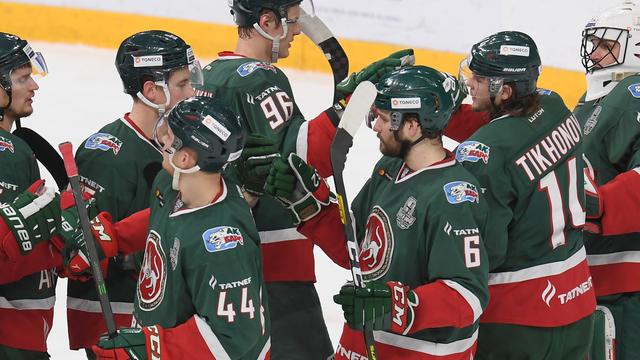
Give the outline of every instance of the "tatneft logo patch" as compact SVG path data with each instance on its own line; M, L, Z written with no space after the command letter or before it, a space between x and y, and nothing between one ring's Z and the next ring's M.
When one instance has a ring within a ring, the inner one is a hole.
M391 108L394 109L414 109L421 108L421 99L417 97L413 97L415 98L391 98Z
M150 55L148 56L133 56L134 62L134 67L149 67L162 66L163 64L163 59L161 55Z
M202 124L203 124L215 134L224 141L228 139L231 133L227 128L209 115L208 115L202 120Z
M530 48L528 46L508 45L502 45L500 48L500 55L513 56L521 56L525 57L529 56L530 52Z

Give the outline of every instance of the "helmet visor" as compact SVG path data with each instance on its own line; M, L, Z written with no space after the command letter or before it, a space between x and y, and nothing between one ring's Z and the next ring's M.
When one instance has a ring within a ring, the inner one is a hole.
M464 94L468 94L472 96L472 98L488 98L497 96L502 90L504 83L504 79L499 77L491 77L479 75L473 72L469 67L470 61L470 56L460 62L458 80L461 90Z
M204 82L203 79L203 74L201 66L198 60L194 60L189 66L191 87L192 86L193 87L202 86Z
M153 135L153 139L156 144L162 151L172 155L182 147L182 143L179 138L176 137L171 130L167 119L168 113L158 119L155 126Z
M48 67L44 58L44 57L41 52L34 52L34 54L30 59L32 67L32 75L37 76L43 77L47 75L48 73Z

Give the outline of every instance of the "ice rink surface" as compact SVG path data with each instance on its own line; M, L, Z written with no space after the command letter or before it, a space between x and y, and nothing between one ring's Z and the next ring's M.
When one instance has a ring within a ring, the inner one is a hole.
M131 98L122 92L122 85L114 66L115 51L80 46L42 43L34 42L31 47L43 53L49 67L50 74L38 81L40 88L33 99L34 114L22 121L23 126L34 129L57 148L57 144L64 141L71 141L76 149L84 139L104 125L117 119L131 109ZM340 308L332 302L332 297L344 282L350 278L350 273L334 264L316 247L316 260L317 288L322 304L326 322L334 347L338 342L343 322ZM285 70L291 81L296 102L307 119L311 119L331 105L333 84L331 74L308 73L292 70ZM370 174L379 156L378 141L373 131L363 125L349 154L344 177L349 199L353 199ZM48 339L48 346L52 359L86 359L83 352L68 350L66 318L66 279L59 279L53 327ZM46 170L41 169L43 176L48 179L48 184L56 186ZM204 67L211 59L199 59Z

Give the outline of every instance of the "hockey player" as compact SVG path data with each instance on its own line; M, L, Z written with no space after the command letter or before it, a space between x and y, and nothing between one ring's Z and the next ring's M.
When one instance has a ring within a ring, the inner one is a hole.
M481 319L477 359L585 359L593 330L594 293L583 244L581 229L585 221L581 200L583 192L581 133L578 122L558 95L548 90L536 89L541 63L536 44L529 36L521 32L505 31L489 36L472 47L470 56L461 63L460 80L469 87L473 111L489 111L492 120L459 145L455 157L477 177L489 207L486 243L490 266L489 282L490 302Z
M366 359L362 331L365 324L373 324L376 347L379 359L469 359L474 355L478 333L478 319L488 301L487 279L488 263L483 244L487 210L475 178L456 161L454 155L443 148L441 134L454 109L454 79L428 67L416 66L398 70L381 79L377 86L378 92L370 118L379 139L382 158L375 166L371 176L352 203L357 238L360 242L360 265L367 288L355 289L352 284L345 285L333 299L343 307L346 323L335 355L336 359ZM291 154L287 166L281 166L281 160L275 160L265 188L269 192L289 200L297 192L291 187L290 174L301 180L312 197L320 204L328 204L328 189L312 178L319 176L296 155ZM310 236L315 233L344 239L344 231L336 204L331 204L298 228L301 232Z
M239 35L235 52L221 52L218 59L204 68L205 82L199 94L214 94L228 103L242 117L244 126L250 134L238 170L245 194L254 203L260 197L252 211L260 233L262 253L273 327L273 348L272 355L274 359L325 359L334 353L323 318L319 300L314 286L315 278L313 248L317 244L335 261L346 267L343 245L331 238L306 238L299 233L284 207L271 196L261 196L270 161L279 154L286 157L293 151L317 168L323 176L331 176L329 149L342 109L332 107L307 123L296 105L289 81L284 73L272 64L277 60L288 56L291 43L300 32L300 0L232 0L230 4ZM412 59L410 49L378 62L347 78L340 88L346 96L361 81L376 78L403 63L403 59Z
M116 222L149 206L150 185L160 167L162 159L159 149L153 144L153 130L158 119L176 103L194 94L193 84L201 81L201 70L190 46L179 37L166 31L152 30L137 33L125 39L117 51L115 64L124 88L124 92L134 98L131 110L119 119L106 125L87 138L75 155L84 191L95 195L97 211L107 211ZM94 283L90 281L69 281L67 304L68 328L71 349L86 348L88 357L92 357L89 349L97 342L100 335L106 332ZM106 280L109 296L118 326L130 326L135 292L135 282L138 271L131 255L124 263L121 256L111 261Z
M638 44L640 9L636 3L624 2L601 13L588 22L583 32L581 53L587 81L587 90L574 110L583 131L588 183L587 189L587 224L584 236L598 307L591 359L597 360L614 358L619 360L636 359L640 351L640 346L638 342L640 317L640 274L638 267L640 231L640 224L637 219L640 201L640 125L639 121L640 101L640 65Z
M36 192L40 184L34 184L40 177L38 167L32 151L26 143L10 132L15 122L19 119L31 115L33 111L32 103L36 92L39 88L31 74L45 75L47 71L46 63L41 53L34 51L26 41L14 35L0 32L0 202L13 202L12 206L3 205L1 213L5 224L16 230L13 223L15 210L23 207L32 200L31 195L23 192L32 184L31 192ZM52 269L48 269L34 272L16 281L0 285L0 358L9 359L48 359L46 340L52 325L56 277ZM47 244L36 245L35 242L49 238L53 230L49 220L59 223L59 214L52 213L47 215L41 213L34 216L46 215L34 223L26 221L27 225L39 225L37 230L33 228L14 233L21 242L19 249L23 252L31 248L36 250L19 259L29 261L30 265L34 264L34 256L43 255L37 261L50 261L52 255L46 256ZM52 210L58 207L57 202L53 202ZM14 266L21 266L21 263L13 261ZM20 325L20 331L16 331L16 324ZM47 191L52 197L52 190ZM12 201L19 195L18 200Z
M151 214L142 270L139 275L134 317L142 329L121 329L114 339L103 338L94 349L99 359L268 359L270 347L270 326L265 292L262 281L258 234L249 209L238 187L225 181L220 173L226 163L233 161L240 156L245 138L239 119L219 101L206 97L194 97L178 103L165 119L160 121L156 133L163 150L163 170L153 183L154 195L150 205Z

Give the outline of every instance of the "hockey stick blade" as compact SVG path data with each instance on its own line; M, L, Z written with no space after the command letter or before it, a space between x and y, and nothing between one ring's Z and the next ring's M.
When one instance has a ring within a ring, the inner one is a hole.
M348 152L353 144L353 139L371 108L377 94L376 87L370 82L366 81L359 84L352 95L339 124L336 134L331 146L331 159L333 170L333 177L336 190L342 223L344 224L347 247L354 286L359 287L365 287L359 263L359 250L354 227L350 213L348 200L344 183L343 172ZM378 359L371 324L365 324L364 337L368 360L374 360Z
M79 180L78 171L73 155L72 143L65 142L58 145L63 158L65 170L68 177L75 202L79 220L87 249L87 254L91 267L94 281L101 305L103 315L109 336L111 338L115 337L117 333L116 325L112 309L109 300L105 282L100 266L98 254L91 230L86 207L83 199L81 187Z
M65 172L64 163L61 157L51 144L35 131L29 128L20 127L12 132L27 143L33 152L36 158L49 172L54 179L58 187L61 191L66 189L68 184L68 179Z
M309 15L302 8L299 22L303 31L323 52L332 70L334 81L334 89L337 84L348 76L349 66L349 60L343 48L330 30L321 19L314 15ZM334 90L334 103L340 100L343 97Z

